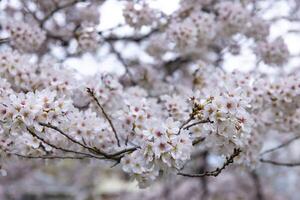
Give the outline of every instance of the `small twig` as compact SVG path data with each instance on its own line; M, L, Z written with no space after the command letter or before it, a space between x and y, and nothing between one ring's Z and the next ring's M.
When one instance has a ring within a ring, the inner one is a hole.
M131 148L125 149L112 154L109 154L110 157L116 157L123 154L130 152L132 152L138 149L139 148L141 147L133 147Z
M234 158L238 156L241 152L241 150L237 148L235 148L233 154L228 157L226 157L226 161L220 168L216 168L216 169L212 171L208 171L203 173L198 174L194 174L182 173L183 172L176 173L179 175L189 177L199 177L212 176L216 177L217 176L228 166L234 162Z
M202 142L206 139L205 137L202 137L195 139L192 144L193 144L193 146Z
M263 159L261 157L260 162L274 165L278 166L289 167L298 167L300 166L300 162L291 163L287 163L275 161L271 160Z
M117 141L118 146L120 147L121 145L120 146L120 141L116 130L112 122L112 121L106 112L104 108L100 103L96 97L94 91L93 91L89 88L87 88L87 91L94 100L98 106L101 110L104 116L109 123L112 129L114 134Z
M162 63L162 68L163 66L166 72L166 75L171 75L176 71L179 69L185 64L189 63L191 60L191 58L189 57L178 57L176 58Z
M199 121L186 126L187 127L182 128L185 130L189 130L190 128L199 124L208 123L213 123L213 121L211 121L208 119L200 121Z
M177 135L179 135L184 126L188 124L188 123L194 119L191 115L191 117L189 119L182 123L182 124L179 128L178 133L177 131Z
M262 156L268 153L270 153L286 146L287 146L296 140L300 139L300 136L295 136L297 137L294 137L287 141L283 143L276 147L269 149L265 151L260 154Z
M24 155L16 153L8 153L11 154L16 155L16 156L24 158L35 159L82 159L91 158L87 156L76 156L78 157L74 156L36 156Z
M9 38L0 38L0 44L8 43L10 40Z

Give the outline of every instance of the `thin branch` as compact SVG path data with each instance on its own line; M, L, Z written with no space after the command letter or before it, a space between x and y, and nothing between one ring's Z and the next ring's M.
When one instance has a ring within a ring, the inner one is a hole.
M133 147L131 148L125 149L112 154L109 154L110 157L116 157L123 154L130 152L132 152L138 149L139 148L141 147Z
M45 127L49 128L58 132L64 136L72 142L79 145L88 150L91 152L96 153L94 154L99 154L107 158L113 158L110 156L106 153L98 149L92 148L78 141L77 141L71 137L67 134L62 131L62 130L57 127L50 124L48 124L40 122L39 124L44 127Z
M192 115L189 119L182 123L182 124L179 128L179 129L177 133L177 135L179 135L184 126L188 124L188 123L194 119L194 118Z
M39 136L32 130L28 127L26 127L27 130L30 134L38 139L44 143L55 149L59 149L58 150L70 153L78 154L87 156L99 159L103 159L103 158L95 156L94 155L82 152L75 151L73 150L67 149L60 147L57 146L50 143L43 138Z
M260 162L274 165L278 166L289 167L298 167L300 166L300 162L291 163L287 163L275 161L271 160L263 159L261 157Z
M216 177L217 176L228 166L234 162L234 158L238 156L241 152L241 150L237 148L235 148L233 154L228 157L226 157L226 161L220 168L216 168L216 169L212 171L208 171L203 173L198 174L194 174L182 173L183 172L176 173L179 175L189 177L199 177L212 176Z
M274 23L275 22L279 21L280 20L285 20L293 22L296 22L300 20L300 18L299 17L289 16L277 16L279 17L275 17L271 19L270 18L270 22Z
M296 140L300 139L300 136L295 136L297 137L294 137L287 141L283 143L276 147L269 149L265 151L260 154L262 156L268 153L270 153L286 146L287 146Z
M16 153L9 153L15 155L19 157L30 159L52 159L50 160L55 159L84 159L89 158L91 157L85 156L76 156L78 157L74 156L36 156L24 155Z
M101 110L104 116L109 123L112 129L114 134L117 141L118 146L120 147L121 145L120 146L120 141L116 130L112 122L112 121L106 112L104 108L100 103L95 95L94 91L93 91L89 88L87 88L87 91L94 100L98 106Z
M205 137L201 137L196 139L195 139L192 144L193 144L193 146L198 144L202 142L206 139Z
M166 72L166 75L171 75L176 71L179 69L185 64L189 63L192 59L189 57L178 57L176 58L162 63L162 68L163 66Z
M208 119L200 121L199 121L186 126L185 128L184 126L184 130L189 130L190 128L199 124L208 123L213 123L213 121L211 121Z
M42 126L47 127L56 131L63 135L67 138L74 143L79 145L88 150L97 154L99 154L105 157L106 158L115 160L119 160L119 158L116 158L116 157L126 153L134 151L138 149L140 147L134 147L126 149L121 150L112 154L109 154L102 151L93 147L93 148L86 145L80 142L75 140L65 133L60 129L57 127L50 124L40 123L42 122L38 123Z
M0 44L8 43L10 40L9 38L0 38Z

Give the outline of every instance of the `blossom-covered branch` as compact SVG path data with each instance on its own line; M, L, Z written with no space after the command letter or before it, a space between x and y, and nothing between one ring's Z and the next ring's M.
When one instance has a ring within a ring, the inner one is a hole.
M264 16L266 12L274 6L277 2L263 3L259 1L182 0L171 13L151 5L151 1L46 0L19 1L17 6L8 1L1 2L0 25L0 151L1 157L0 172L15 159L44 160L84 159L95 160L91 165L111 166L112 165L137 181L140 187L146 187L166 176L177 175L189 177L217 176L221 173L236 175L235 170L224 170L232 164L256 169L255 173L262 169L258 163L294 167L300 164L274 161L288 154L292 157L297 150L290 144L299 139L300 117L300 69L293 65L298 57L290 56L290 48L284 35L274 37L269 33L279 19L288 20L291 25L285 33L299 34L294 28L299 3L290 4L286 16ZM104 29L102 11L111 1L123 11L119 23ZM72 68L74 57L76 61L91 58L102 67L92 75L82 75ZM217 169L209 172L211 154L226 158L225 162ZM252 69L245 69L244 64L229 66L237 59L245 57L245 52L251 54ZM272 140L282 145L261 152L266 142ZM257 174L251 173L253 181L260 187L265 179L258 180ZM205 197L212 192L203 179ZM269 160L261 156L276 151ZM194 164L205 156L205 165ZM195 165L199 173L191 174L182 171L193 171ZM118 65L114 65L116 60L125 67L125 73ZM118 59L107 62L113 56ZM293 139L282 142L288 136ZM288 151L277 151L284 148ZM295 56L300 52L292 52ZM113 66L107 68L107 63Z

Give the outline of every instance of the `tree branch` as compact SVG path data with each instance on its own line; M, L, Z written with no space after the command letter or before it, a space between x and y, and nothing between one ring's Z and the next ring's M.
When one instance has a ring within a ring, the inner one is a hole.
M287 163L275 161L271 160L263 159L261 157L260 162L274 165L278 166L289 167L296 167L300 166L300 162L291 163Z
M11 154L16 155L16 156L29 159L82 159L91 158L87 156L76 156L78 157L74 156L55 156L57 155L53 156L36 156L24 155L16 153L8 153Z
M100 103L96 97L94 91L93 91L89 88L87 88L87 91L94 100L98 106L101 110L104 116L109 123L112 129L114 134L117 141L117 143L120 148L121 144L120 146L120 140L119 140L117 132L113 124L111 119L109 117L104 108Z
M86 156L93 157L91 158L103 159L102 157L98 157L91 154L86 153L82 152L75 151L73 150L67 149L54 145L47 141L43 138L39 136L32 130L28 127L26 127L27 131L34 137L35 137L44 143L50 146L55 149L65 152L70 153L78 154Z
M108 154L100 150L95 148L96 147L92 148L72 138L57 127L50 124L48 124L40 122L39 124L44 127L45 127L49 128L58 132L64 136L72 142L79 145L93 153L102 155L103 156L107 158L111 158Z
M9 38L0 38L0 44L8 43L10 40Z
M216 168L216 169L212 171L208 171L203 173L198 174L194 174L182 173L183 172L176 173L179 175L189 177L199 177L212 176L216 177L217 176L228 166L234 162L234 158L238 156L241 152L241 150L237 148L235 148L233 154L228 157L226 157L226 161L220 168Z
M297 137L294 137L278 146L267 150L261 153L260 155L262 156L268 153L270 153L286 146L287 146L296 140L300 139L300 136L295 136Z
M199 124L208 123L213 123L215 122L208 120L210 119L205 119L207 120L202 120L191 124L186 126L187 127L182 128L185 130L189 130L190 128Z

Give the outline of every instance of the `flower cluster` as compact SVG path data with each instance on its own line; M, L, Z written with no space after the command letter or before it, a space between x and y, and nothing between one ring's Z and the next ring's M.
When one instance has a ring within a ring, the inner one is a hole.
M211 146L217 151L225 154L229 154L232 149L236 147L243 148L248 139L251 137L251 128L253 125L253 121L252 116L248 113L247 109L249 105L249 100L243 95L243 91L239 88L238 89L227 91L226 90L217 91L213 94L209 95L207 99L199 100L201 101L194 100L194 105L193 114L194 118L198 119L199 123L203 123L202 128L196 127L194 131L192 131L195 137L202 137L207 138L206 143Z
M37 2L39 7L44 11L47 12L51 11L57 7L58 6L66 5L67 4L73 1L71 0L48 0L46 1L42 0L38 0Z
M189 160L192 149L192 141L191 137L188 132L184 130L179 133L180 122L174 122L170 117L165 123L157 122L152 121L145 130L139 130L134 133L141 136L139 142L142 146L141 145L141 149L134 151L134 152L123 157L121 161L123 170L133 176L138 180L141 187L145 187L155 180L158 176L160 171L166 172L172 168L176 171L181 169L187 160Z
M204 12L193 12L190 17L189 19L192 20L193 24L196 28L197 34L198 43L201 44L205 43L204 44L208 42L215 37L217 31L216 20L215 22L215 17L213 14L209 14Z
M38 25L34 24L29 24L19 21L12 20L7 22L3 24L4 29L10 34L11 41L13 46L18 49L27 52L37 51L41 46L45 40L46 38L46 34Z
M116 141L112 133L111 128L103 118L99 118L97 114L91 110L81 111L77 110L72 104L72 101L64 98L58 97L56 93L48 90L39 91L26 93L11 94L2 99L1 110L1 120L4 131L2 134L1 138L5 140L9 139L9 140L13 139L14 146L1 147L10 153L20 153L24 155L29 154L41 154L45 151L52 154L56 149L60 149L55 146L67 146L63 141L68 137L72 138L75 141L82 142L83 140L85 144L102 150L109 153L110 152L115 151ZM67 134L64 135L54 129L48 129L47 124L57 128ZM74 142L67 145L69 148L74 146Z
M221 24L222 29L224 33L229 34L234 34L239 31L243 29L246 25L248 21L249 15L247 10L239 3L227 1L223 1L216 5L216 9L218 13L218 19Z
M271 42L259 42L256 48L256 53L262 61L263 60L266 64L270 65L275 66L281 66L287 62L288 60L289 55L289 51L284 41L281 37L278 38Z
M265 20L258 17L252 17L250 21L250 24L248 28L247 29L246 35L249 37L251 37L258 41L265 40L269 34L270 24Z
M80 50L85 52L92 51L96 50L99 46L99 42L100 38L99 35L96 30L90 30L92 31L87 30L83 30L78 33L78 39L77 37L78 45Z
M75 9L68 9L66 12L66 20L71 23L73 23L77 25L89 24L90 25L96 25L100 23L100 14L97 5L91 4L87 6L77 7Z
M262 127L266 126L271 127L275 130L275 129L280 130L283 132L296 132L298 124L297 119L299 105L298 105L300 93L300 86L299 88L300 81L297 74L292 75L285 75L275 81L271 81L265 78L259 78L256 82L252 87L252 91L254 101L253 103L253 107L256 111L260 110L260 114L265 117L263 119L256 122ZM258 89L261 83L265 85L264 89ZM275 121L276 123L272 123Z
M55 66L48 58L40 62L39 65L31 61L30 57L16 51L8 50L0 52L0 67L1 77L7 79L11 84L15 91L28 91L38 89L44 89L48 87L57 91L61 93L71 92L70 89L76 81L70 81L72 78L72 72L68 70L61 70L59 66Z
M189 50L195 48L197 43L197 31L193 28L194 24L193 21L189 20L185 20L184 22L180 23L174 22L174 24L171 24L169 29L168 30L167 34L170 41L174 43L175 43L176 47L181 50Z
M153 24L157 19L158 12L150 8L148 4L144 3L140 4L137 4L133 2L127 2L125 7L123 11L123 15L127 24L134 28L139 29L143 26L148 26Z

